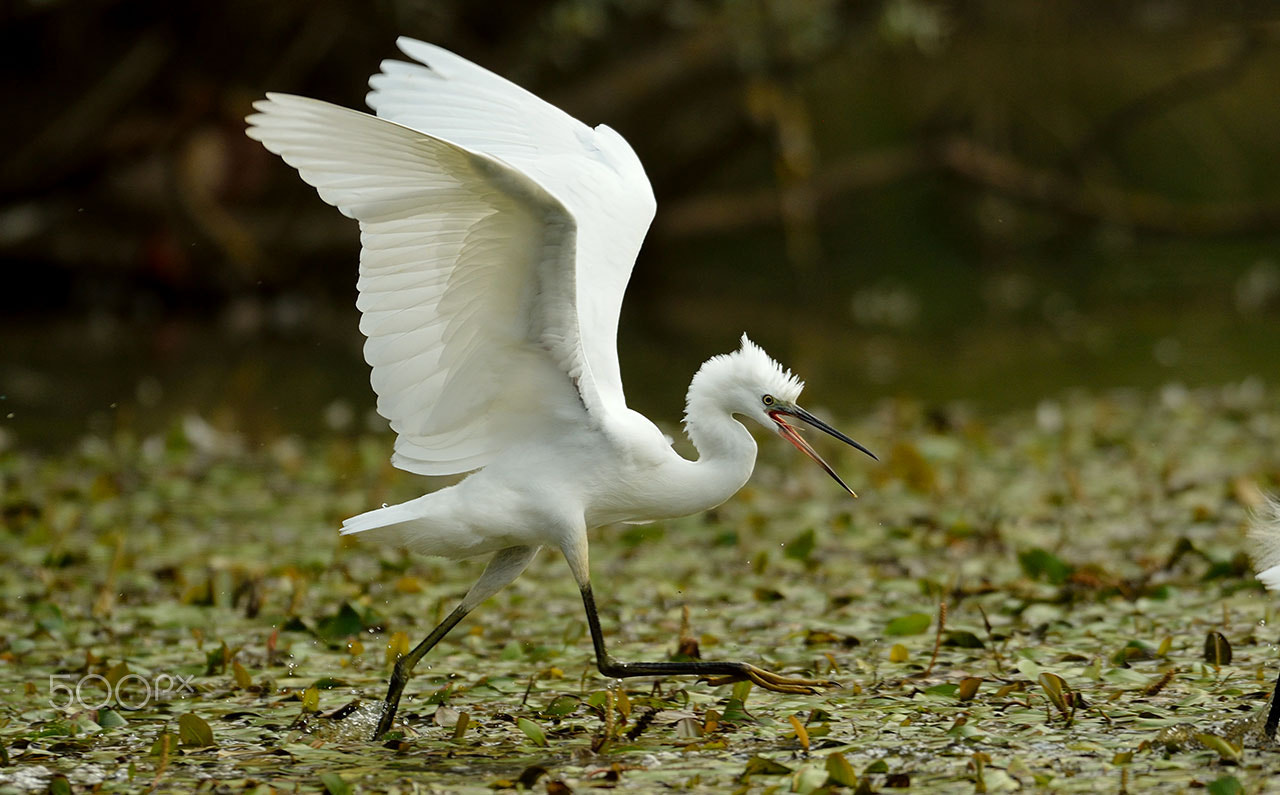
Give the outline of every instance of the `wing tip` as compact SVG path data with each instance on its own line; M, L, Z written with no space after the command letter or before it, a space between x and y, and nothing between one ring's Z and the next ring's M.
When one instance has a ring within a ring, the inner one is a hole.
M403 54L431 68L426 58L438 54L443 48L409 36L401 35L396 38L396 46Z

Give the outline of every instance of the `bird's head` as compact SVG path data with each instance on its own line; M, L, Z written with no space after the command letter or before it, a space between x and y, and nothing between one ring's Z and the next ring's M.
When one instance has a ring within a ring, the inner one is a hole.
M733 414L750 417L766 427L771 428L819 465L842 487L855 496L853 491L801 435L792 422L799 420L848 444L876 460L875 455L860 444L800 407L797 402L805 384L774 360L743 333L740 350L709 359L695 376L690 392L690 409L693 409L694 392L712 396L720 406ZM699 381L706 389L698 389Z

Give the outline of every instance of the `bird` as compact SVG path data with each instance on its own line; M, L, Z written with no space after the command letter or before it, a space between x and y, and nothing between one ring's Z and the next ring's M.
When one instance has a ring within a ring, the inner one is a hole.
M1268 495L1252 515L1247 538L1251 547L1250 554L1254 563L1257 578L1268 591L1280 591L1280 499ZM1278 679L1269 702L1263 724L1263 734L1272 741L1276 740L1277 729L1280 725L1280 679Z
M392 729L405 685L418 661L473 609L519 576L543 546L561 551L581 593L599 672L610 678L692 675L716 685L747 680L772 691L813 694L834 682L776 674L745 662L688 661L620 662L606 651L590 579L587 531L615 523L644 523L706 511L725 502L750 479L758 445L743 421L753 421L788 440L856 498L855 493L798 431L802 422L874 458L872 452L797 404L804 383L743 334L736 350L710 357L694 374L685 399L684 428L699 456L685 459L652 421L627 406L617 352L617 327L624 292L657 203L640 159L622 136L606 125L591 127L517 85L439 46L401 36L396 43L407 60L384 60L366 98L372 114L301 96L268 92L247 118L247 135L284 160L331 205L360 224L358 303L377 409L396 433L392 463L401 470L425 476L466 475L458 482L404 503L381 507L345 520L340 532L395 543L422 554L454 559L489 556L483 572L450 614L394 666L374 739Z

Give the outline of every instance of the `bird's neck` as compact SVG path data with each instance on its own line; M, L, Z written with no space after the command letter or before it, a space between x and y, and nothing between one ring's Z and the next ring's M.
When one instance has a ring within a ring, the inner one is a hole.
M711 390L700 387L708 386L695 379L689 390L686 407L685 422L686 433L698 451L700 457L693 463L691 477L697 481L698 491L718 498L709 508L722 502L743 486L752 473L757 453L757 445L750 433L718 399L718 395Z

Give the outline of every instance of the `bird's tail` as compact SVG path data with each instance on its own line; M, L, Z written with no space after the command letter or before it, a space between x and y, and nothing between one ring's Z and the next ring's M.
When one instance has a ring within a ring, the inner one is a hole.
M398 525L419 518L419 513L413 510L410 502L378 508L344 520L340 533L342 535L348 535L385 527Z
M1254 514L1248 536L1251 547L1250 551L1258 578L1268 590L1280 591L1280 499L1268 497L1263 505Z

